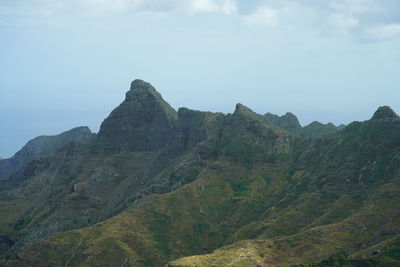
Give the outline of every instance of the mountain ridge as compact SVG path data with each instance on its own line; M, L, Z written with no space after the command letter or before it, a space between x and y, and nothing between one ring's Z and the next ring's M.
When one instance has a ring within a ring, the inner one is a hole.
M275 114L269 113L264 114L265 119L269 122L274 124L284 129L289 132L299 136L299 137L304 138L319 137L324 135L329 134L342 130L345 126L345 125L336 126L332 123L323 124L317 121L314 121L309 124L302 127L298 120L297 116L290 112L288 112L281 116Z
M10 178L15 184L0 193L0 253L8 266L163 266L211 266L217 263L223 266L270 266L304 264L317 264L334 256L337 261L346 260L345 255L358 259L400 262L396 255L396 238L400 236L399 206L400 178L400 121L384 108L366 122L353 122L341 130L306 139L283 128L241 104L237 104L233 113L227 114L199 111L181 108L176 112L149 83L135 79L123 101L103 123L101 131L95 138L85 143L71 143L50 157L35 161L21 169ZM295 122L293 114L287 113L285 118Z
M49 136L40 136L30 140L18 151L10 158L6 159L2 159L0 166L0 180L4 180L15 171L28 163L33 160L38 159L41 157L50 156L63 146L68 143L72 141L83 142L89 140L93 137L93 134L87 126L80 126L61 133L57 135Z

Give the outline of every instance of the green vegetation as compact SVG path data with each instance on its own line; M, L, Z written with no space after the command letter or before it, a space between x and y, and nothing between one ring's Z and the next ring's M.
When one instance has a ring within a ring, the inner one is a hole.
M102 125L99 135L87 142L67 145L50 157L34 161L14 174L0 192L0 240L1 264L11 266L260 266L398 266L400 259L399 246L400 234L400 121L393 111L381 107L370 121L352 123L343 129L304 139L299 133L293 134L287 127L301 129L293 114L286 114L287 123L280 125L238 103L233 114L202 112L182 108L176 113L150 84L135 80L123 103L112 112Z
M70 130L54 136L40 136L35 138L31 140L19 151L12 157L8 159L1 160L0 165L0 181L5 180L12 174L19 169L23 167L32 161L37 160L43 157L51 156L53 154L58 150L67 144L74 141L77 142L84 142L93 138L94 136L88 127L77 127Z

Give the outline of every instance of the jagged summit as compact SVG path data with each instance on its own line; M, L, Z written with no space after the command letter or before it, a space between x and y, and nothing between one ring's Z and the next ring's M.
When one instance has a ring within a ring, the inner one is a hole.
M136 79L132 81L131 84L130 90L134 90L137 89L135 90L150 88L154 89L154 88L151 84L140 79Z
M135 79L135 80L131 82L130 90L126 93L126 96L125 101L129 102L130 101L134 101L136 98L145 96L147 94L154 96L155 98L159 98L162 99L162 98L159 92L149 83L139 79Z
M387 106L382 106L378 108L371 119L372 120L390 119L396 119L396 120L400 119L400 117L395 113L391 107Z
M87 126L79 126L77 127L76 127L68 131L61 133L64 134L80 133L84 134L91 135L92 133L89 127Z
M269 113L264 114L263 116L266 121L275 125L291 133L298 135L302 128L297 117L292 113L288 112L284 115L280 116L275 114Z
M237 103L235 107L235 109L234 114L245 113L254 113L251 109L247 107L240 103Z
M99 137L102 142L107 144L108 149L112 150L145 151L154 151L159 149L167 143L174 123L177 119L177 112L168 104L151 84L138 79L132 82L130 89L126 94L125 100L115 109L111 113L103 122L100 128Z
M254 111L240 103L237 103L235 107L235 109L233 113L233 116L236 118L255 120L262 120L262 116L254 112Z
M177 112L164 100L159 92L149 83L139 79L135 79L135 80L131 82L130 90L126 93L125 102L133 102L137 104L140 103L141 107L146 108L153 108L157 107L161 108L163 112L165 112L167 116L173 119L177 119Z
M290 127L294 129L302 128L297 117L293 113L289 112L286 113L286 114L281 117L282 121L282 126Z

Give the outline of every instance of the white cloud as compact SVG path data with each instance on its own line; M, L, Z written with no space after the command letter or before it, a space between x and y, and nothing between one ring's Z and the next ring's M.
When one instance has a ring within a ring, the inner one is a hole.
M2 10L7 8L21 12L21 8L28 9L33 13L37 14L45 12L48 14L61 15L85 15L89 14L106 15L112 15L116 13L153 13L157 14L162 13L187 13L191 14L206 13L218 13L226 15L236 14L238 10L236 0L22 0L15 2L11 1L8 3L0 3L0 15Z
M336 0L330 2L329 7L331 12L330 19L330 23L334 28L343 32L351 33L355 39L368 42L377 42L395 38L400 36L400 17L397 15L400 10L400 2L393 0Z
M278 23L278 13L276 9L274 9L267 7L260 7L254 12L248 15L243 18L243 22L248 26L263 27L268 27L270 28L276 26Z
M193 0L189 1L185 1L189 3L189 10L193 13L208 13L219 12L228 15L233 14L237 12L237 6L235 1L233 0Z
M332 1L329 3L329 7L334 10L346 13L354 14L361 13L366 13L374 11L375 8L372 0L335 0L337 1Z
M211 0L194 0L192 1L191 2L191 10L196 13L207 12L216 12L218 9L219 8L217 3L215 1Z
M82 2L88 7L94 10L94 11L103 12L120 12L137 8L138 8L145 2L142 0L111 0L113 1L107 0L83 0Z
M367 28L365 31L368 37L376 39L390 39L400 37L400 24L387 24L389 25L378 26Z
M0 24L4 27L8 24L23 25L31 25L30 21L36 21L38 25L53 24L57 25L57 21L66 25L80 19L95 16L122 17L134 20L143 13L145 17L156 18L160 17L164 18L170 15L213 13L217 15L237 15L236 18L249 27L264 28L278 28L287 32L295 28L297 33L301 32L323 36L330 36L342 33L346 33L359 40L366 39L387 40L398 36L398 25L400 25L400 0L306 0L302 1L290 0L259 0L255 1L241 0L22 0L0 1L0 16L4 22Z
M228 15L237 13L238 9L236 2L233 0L228 0L224 1L222 8L223 13L227 14Z
M103 13L131 11L140 12L154 12L156 13L163 12L170 13L168 12L189 13L195 14L200 13L221 13L227 15L235 14L237 11L237 6L235 0L83 0L85 5L95 11L98 11ZM74 0L78 2L82 0Z
M347 32L359 26L359 22L356 18L338 13L333 15L332 15L330 19L330 22L333 27L341 31L346 32Z

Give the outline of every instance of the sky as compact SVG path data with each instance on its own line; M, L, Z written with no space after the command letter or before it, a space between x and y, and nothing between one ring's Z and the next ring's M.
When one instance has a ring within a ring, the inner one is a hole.
M176 109L182 106L199 110L231 113L238 101L261 114L270 112L281 115L289 111L297 115L303 126L315 120L325 123L345 124L369 119L378 106L389 105L400 114L400 1L395 0L126 0L0 0L0 157L10 157L30 139L40 135L54 135L77 126L88 125L93 132L97 132L102 121L123 99L131 81L138 78L152 83L167 101Z

